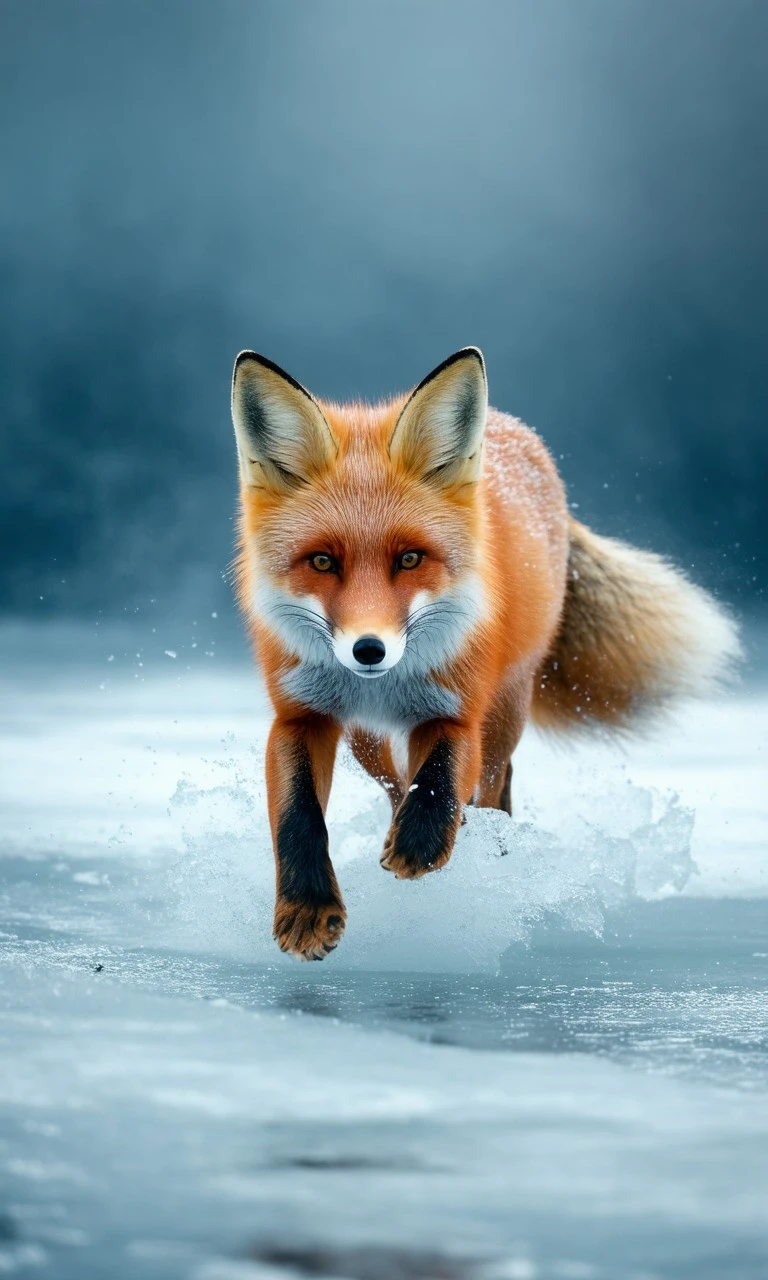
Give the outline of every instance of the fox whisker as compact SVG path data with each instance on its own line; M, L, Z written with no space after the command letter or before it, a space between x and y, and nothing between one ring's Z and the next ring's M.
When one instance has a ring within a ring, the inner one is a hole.
M288 618L292 617L304 619L319 630L326 631L330 636L333 630L332 625L322 614L300 605L282 602L273 606L272 613Z
M272 605L269 612L276 622L282 622L289 625L292 629L311 632L323 641L330 648L332 644L332 627L328 620L315 611L300 605L284 602L280 602Z
M449 601L443 601L429 604L421 607L406 622L403 633L408 641L421 632L426 631L433 622L451 618L469 617L469 611L457 603Z

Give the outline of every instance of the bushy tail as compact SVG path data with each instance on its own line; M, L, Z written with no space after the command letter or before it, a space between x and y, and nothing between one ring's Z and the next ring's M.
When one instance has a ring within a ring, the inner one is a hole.
M706 592L689 582L682 573L660 557L595 534L577 522L571 520L567 591L559 632L536 680L532 713L534 722L545 728L565 730L603 725L625 730L663 710L676 698L710 693L728 675L741 654L736 625Z

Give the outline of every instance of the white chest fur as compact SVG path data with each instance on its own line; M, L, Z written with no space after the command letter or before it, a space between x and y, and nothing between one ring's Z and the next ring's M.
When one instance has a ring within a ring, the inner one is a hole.
M408 730L428 720L457 714L460 704L458 696L438 685L423 671L413 670L406 658L379 679L363 679L334 660L314 663L303 662L284 677L282 682L285 692L309 709L331 716L345 726L356 725L382 732Z

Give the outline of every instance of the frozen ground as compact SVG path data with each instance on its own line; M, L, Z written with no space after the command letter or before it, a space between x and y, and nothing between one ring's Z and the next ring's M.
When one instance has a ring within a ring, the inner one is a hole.
M167 653L154 636L142 644L7 632L0 636L2 920L0 1110L0 1272L78 1280L136 1277L161 1280L289 1280L309 1276L366 1280L762 1280L768 1272L768 688L755 680L726 702L690 710L653 740L630 748L556 748L531 735L515 762L516 822L472 811L447 870L416 884L396 882L377 867L388 808L373 784L342 759L330 814L331 844L351 919L340 949L322 965L300 965L278 954L269 937L272 879L262 776L266 708L254 673L209 657L212 645Z

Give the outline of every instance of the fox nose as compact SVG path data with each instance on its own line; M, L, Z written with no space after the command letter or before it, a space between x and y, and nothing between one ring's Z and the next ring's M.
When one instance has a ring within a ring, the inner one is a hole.
M370 666L380 664L385 657L386 649L384 643L376 636L363 636L356 641L352 648L353 657L362 665Z

